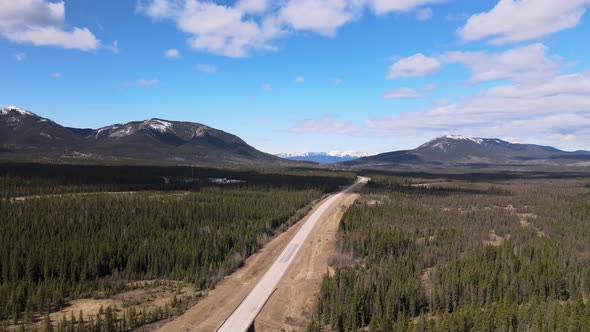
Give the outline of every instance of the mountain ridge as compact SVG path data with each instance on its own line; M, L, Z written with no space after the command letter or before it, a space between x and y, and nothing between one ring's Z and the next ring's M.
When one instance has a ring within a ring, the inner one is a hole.
M275 154L275 156L290 160L299 161L303 161L314 162L322 164L333 164L341 162L354 160L366 156L371 155L367 153L347 150L348 151L340 151L318 152L291 152Z
M0 146L4 152L20 153L58 157L70 157L81 156L99 159L106 158L127 158L145 160L163 160L217 163L280 164L288 162L282 159L255 149L237 136L199 123L167 120L156 118L115 124L95 129L65 127L53 121L16 106L11 106L0 109Z
M557 165L590 166L590 152L582 150L573 152L564 151L553 147L531 144L513 143L496 138L485 138L460 135L445 135L436 137L414 149L388 152L339 163L344 166L367 167L424 166L480 166L505 165L524 166Z

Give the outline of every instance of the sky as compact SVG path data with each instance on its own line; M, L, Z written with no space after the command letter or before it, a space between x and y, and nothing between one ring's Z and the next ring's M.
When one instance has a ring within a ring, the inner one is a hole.
M150 118L199 122L237 135L253 146L268 153L348 150L372 153L414 148L435 136L450 134L500 138L515 142L545 144L568 150L590 149L590 43L589 0L250 0L228 1L172 0L0 0L0 106L17 105L66 126L92 128Z

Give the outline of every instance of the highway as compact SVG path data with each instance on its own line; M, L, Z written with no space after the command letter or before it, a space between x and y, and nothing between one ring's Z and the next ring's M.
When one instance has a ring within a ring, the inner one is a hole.
M216 331L223 332L234 332L247 331L254 321L256 317L275 290L279 282L284 275L318 222L320 218L330 206L342 196L353 191L359 184L368 181L360 176L358 180L355 184L332 196L321 205L308 219L260 280L246 297L225 321L220 326Z

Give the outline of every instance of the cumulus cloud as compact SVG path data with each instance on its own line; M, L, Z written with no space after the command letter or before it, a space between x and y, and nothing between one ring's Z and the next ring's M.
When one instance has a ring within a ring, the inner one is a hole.
M439 60L435 58L428 57L420 53L401 59L389 67L388 79L395 79L425 76L439 71L441 67Z
M548 48L542 44L538 43L508 50L500 53L472 52L463 52L459 51L447 53L440 57L443 62L457 62L461 63L469 69L471 73L471 82L477 82L508 79L514 81L537 80L554 76L561 69L562 65L560 61L556 61L556 57L551 58L547 56Z
M78 49L84 51L90 51L95 50L101 47L101 43L89 29L75 27L70 30L66 30L62 27L65 25L65 6L64 2L51 2L44 0L20 0L18 1L0 1L0 35L5 38L13 42L20 43L26 43L38 46L50 46L61 47L67 49Z
M407 12L424 5L438 3L446 2L446 0L368 0L369 5L376 14L385 14L391 12Z
M539 38L578 25L585 11L585 7L590 4L590 0L500 0L492 10L471 16L463 27L457 31L459 35L464 41L488 40L493 44L501 44L519 42Z
M165 51L164 56L167 58L175 58L177 59L181 57L180 52L176 49L167 49L169 50Z
M205 64L198 64L197 66L197 70L198 70L205 73L213 73L217 72L217 67Z
M403 112L394 116L368 119L365 125L367 133L387 135L412 134L422 134L427 133L434 135L442 133L455 132L478 136L503 137L512 137L519 140L532 140L550 144L552 139L559 137L570 137L570 143L582 144L590 140L590 70L579 73L560 75L540 81L535 81L495 86L455 103L445 103L430 109Z
M432 13L429 8L419 8L423 5L431 3L444 2L439 0L287 0L276 2L265 0L239 0L232 5L200 0L138 0L137 11L157 20L172 20L180 30L188 35L188 44L194 49L229 57L244 57L256 50L277 50L272 41L300 30L326 36L333 36L343 25L361 18L367 7L377 14L383 14L391 12L410 12L417 9L416 15L420 19L428 19Z
M484 137L495 137L517 141L553 145L566 149L588 148L587 144L590 140L590 69L575 73L557 74L537 80L521 80L509 78L506 82L480 90L472 95L460 97L456 100L438 99L429 107L412 110L407 110L388 116L368 117L361 126L333 115L297 120L288 130L295 133L312 132L360 137L432 137L447 133L456 133ZM420 96L420 91L404 88L388 91L383 97L398 98ZM422 90L429 90L423 86Z
M279 33L270 21L259 22L246 17L247 10L251 10L253 5L242 1L242 6L225 6L210 2L203 2L195 0L152 0L148 1L141 1L138 6L139 11L156 19L169 19L175 22L178 28L190 36L187 41L190 47L229 57L245 57L252 49L274 49L268 42Z
M422 94L416 90L415 89L407 88L397 88L388 91L384 93L383 98L386 99L398 99L417 98L422 96Z
M279 16L280 20L287 23L297 30L304 30L316 32L316 33L329 36L334 35L338 28L354 19L357 11L361 8L355 2L342 0L289 0L285 6L280 9Z
M236 8L246 13L256 14L263 13L268 10L269 6L269 1L267 0L239 0L236 4Z

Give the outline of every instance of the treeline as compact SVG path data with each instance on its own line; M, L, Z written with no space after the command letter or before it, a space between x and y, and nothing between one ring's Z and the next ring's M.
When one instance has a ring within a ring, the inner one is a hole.
M246 258L261 247L278 229L295 221L307 211L301 209L324 193L325 188L315 188L313 183L306 189L284 187L254 186L239 188L207 187L197 192L176 194L146 193L112 195L106 194L45 198L16 202L0 199L0 310L0 320L19 320L27 314L44 315L48 312L59 310L69 299L92 296L97 293L108 295L124 290L129 281L162 278L192 282L198 290L211 287L224 276L241 265Z
M257 170L243 171L239 170L181 166L155 166L121 165L117 166L20 163L0 162L0 198L35 195L109 191L127 191L160 190L168 191L183 190L197 191L204 187L216 186L210 179L217 178L225 178L243 181L233 187L253 186L280 186L293 189L319 188L326 191L333 191L339 186L345 185L353 181L356 177L353 173L323 171L310 169L276 170L269 171Z
M590 290L590 197L584 186L571 180L547 184L537 181L498 184L457 182L431 187L415 187L409 179L378 176L366 188L361 200L347 211L340 226L338 242L340 253L351 253L357 259L352 266L337 268L334 274L324 278L309 331L355 331L362 328L377 331L590 331L590 304L586 303Z
M154 323L180 314L186 310L186 303L174 297L170 304L167 303L163 306L159 306L152 308L146 308L136 309L135 307L123 308L118 308L109 306L105 309L102 305L96 315L85 315L82 310L76 315L72 311L69 316L64 314L61 319L53 322L48 312L37 325L31 325L34 321L30 313L26 313L25 317L19 322L15 320L10 326L8 321L4 321L0 326L0 332L6 332L18 329L19 331L34 330L48 332L108 332L131 331L148 324Z

